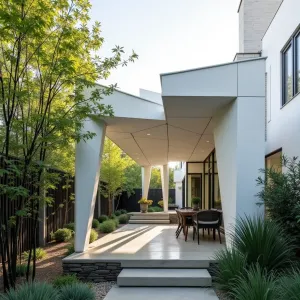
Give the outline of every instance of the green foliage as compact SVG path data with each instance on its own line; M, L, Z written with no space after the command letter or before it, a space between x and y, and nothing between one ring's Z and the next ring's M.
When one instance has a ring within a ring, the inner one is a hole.
M64 242L69 241L72 237L72 231L70 229L66 228L61 228L63 229L58 229L53 235L54 238L56 242Z
M26 275L27 269L27 264L18 264L16 267L16 276L18 277L22 277ZM30 272L32 271L32 267L30 264Z
M122 214L120 210L118 210L114 212L114 215L118 217Z
M291 273L281 277L278 285L279 287L279 295L278 299L283 300L299 300L300 298L300 270L293 270Z
M72 275L63 275L56 277L52 283L55 288L59 288L59 289L64 286L78 283L78 280L75 274L70 274Z
M121 214L127 214L127 210L123 209L119 210L121 211Z
M231 293L230 293L233 299L244 300L273 300L277 299L277 290L276 281L273 275L268 273L257 264L252 266L251 266L244 276L239 276L235 282L234 286Z
M67 251L66 256L68 256L74 253L75 251L75 249L74 242L73 242L66 247Z
M116 222L115 224L114 220L108 220L101 223L99 228L102 233L109 233L114 231L115 229L116 231Z
M193 197L192 200L192 204L199 205L201 201L201 198L199 197Z
M274 167L261 170L263 176L259 177L257 180L258 185L262 186L262 190L257 194L260 200L259 204L265 204L268 216L277 223L279 223L285 230L287 234L290 234L295 237L300 241L300 183L299 185L300 177L300 161L296 158L289 159L283 156L282 159L282 167L285 168L285 172L280 171Z
M216 261L219 263L214 266L213 272L213 276L216 283L217 288L227 293L232 291L235 282L238 277L243 275L245 272L247 264L246 261L246 256L234 248L230 249L223 249L218 252L215 256Z
M119 219L120 218L116 217L112 219L114 221L116 228L119 226Z
M140 167L137 163L133 162L133 164L129 165L125 170L125 179L124 186L123 190L127 192L128 197L130 197L135 192L134 189L143 187L142 186L142 178L141 165Z
M148 208L148 212L162 212L163 210L163 208L156 206L152 207L150 207Z
M119 219L119 223L122 224L127 224L129 220L129 216L127 214L124 214L120 215L118 219Z
M100 223L97 219L93 219L92 224L92 228L97 229L99 228Z
M42 248L36 248L36 260L41 260L47 257L47 252ZM29 251L25 251L24 253L23 251L23 256L24 260L26 260L27 261L29 257ZM32 250L31 259L33 259L33 252Z
M59 300L58 292L56 291L52 285L45 283L41 283L38 282L34 283L29 283L31 284L26 283L18 286L16 290L12 289L9 290L7 294L4 295L0 295L0 299L3 300L46 300L44 299L51 300Z
M264 220L260 217L251 217L253 218L247 217L237 219L236 223L235 230L231 233L234 247L247 256L247 261L249 265L258 262L261 267L265 268L269 271L282 269L290 267L291 263L291 259L295 254L292 242L280 225L279 225L272 221Z
M99 222L101 223L109 219L108 216L104 215L101 215L98 219Z
M97 240L98 238L98 234L96 230L95 229L91 229L90 237L89 242L90 243L91 243Z
M72 283L74 284L63 286L60 290L60 296L59 300L95 300L95 294L93 290L89 288L90 287L86 284L82 283Z
M106 137L105 141L100 174L101 181L100 191L103 196L108 199L108 214L110 215L112 212L112 202L115 197L121 194L124 189L124 185L126 180L125 171L127 167L134 163L132 159L125 154L123 152L119 147Z
M67 223L69 224L65 224L64 227L65 228L66 228L72 231L75 231L75 223Z
M160 168L158 167L153 167L151 172L150 187L150 188L157 189L162 189L161 176ZM173 168L169 168L169 187L170 189L175 188L174 177L174 170Z

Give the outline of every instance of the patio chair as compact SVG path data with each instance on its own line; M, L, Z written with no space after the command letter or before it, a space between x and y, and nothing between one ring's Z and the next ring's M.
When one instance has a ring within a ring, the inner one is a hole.
M198 243L199 246L200 238L200 232L199 234L200 229L209 229L207 230L213 229L213 237L215 241L215 231L217 230L218 232L219 240L222 245L222 242L220 232L220 228L222 221L222 213L218 211L214 210L205 210L207 211L202 211L197 213L193 218L193 240L195 239L195 235L197 231Z
M178 226L175 233L176 234L176 238L178 238L179 235L183 228L183 224L182 217L178 210L176 208L176 212L178 221Z

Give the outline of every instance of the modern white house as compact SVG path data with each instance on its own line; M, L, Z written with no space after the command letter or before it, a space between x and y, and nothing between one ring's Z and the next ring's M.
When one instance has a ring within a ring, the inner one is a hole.
M161 74L161 94L141 89L139 97L118 91L103 99L103 103L113 105L114 117L101 119L93 115L85 122L85 130L95 132L97 137L77 145L76 154L75 216L76 224L75 251L80 252L87 250L101 166L101 155L105 136L107 136L139 164L143 167L143 196L147 198L152 166L161 165L164 203L168 203L168 163L174 161L182 161L182 169L175 172L176 192L176 203L182 207L191 206L191 199L196 196L202 197L202 209L221 208L223 212L225 235L238 216L258 214L262 209L256 205L258 188L255 181L259 174L259 169L278 164L281 152L290 157L300 155L300 16L300 0L241 0L239 8L239 51L232 62L170 73ZM87 98L92 89L86 91Z

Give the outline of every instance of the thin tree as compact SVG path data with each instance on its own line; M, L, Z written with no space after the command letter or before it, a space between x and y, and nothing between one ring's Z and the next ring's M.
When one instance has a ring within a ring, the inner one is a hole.
M102 58L97 54L104 40L102 36L99 21L88 27L91 5L89 0L9 0L0 2L0 121L3 125L0 130L2 141L3 167L0 174L4 178L0 187L1 200L1 208L9 201L16 201L18 205L14 215L9 218L0 218L0 248L5 290L15 286L18 248L23 220L29 218L33 221L32 237L27 270L27 278L29 279L30 262L33 258L32 280L35 275L36 241L40 206L50 200L43 193L54 179L47 175L47 156L59 147L67 147L72 143L79 140L93 138L94 132L81 133L83 122L89 115L96 114L100 116L113 116L113 108L100 103L103 95L110 95L116 86L95 89L89 97L85 97L83 91L93 86L94 82L108 77L112 69L133 61L138 57L134 52L124 61L122 57L124 53L123 47L114 47L112 57ZM17 161L11 159L11 155L16 155L21 159Z

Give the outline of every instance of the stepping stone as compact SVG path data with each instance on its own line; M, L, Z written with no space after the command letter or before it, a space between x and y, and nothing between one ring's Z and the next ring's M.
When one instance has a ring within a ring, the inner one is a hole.
M208 287L212 285L212 279L210 273L205 269L123 269L119 275L117 280L118 286L123 286L150 287Z
M195 288L187 287L185 288L173 287L121 287L114 286L109 292L104 299L105 300L161 300L189 300L193 299L200 300L217 300L219 299L216 294L212 288Z

